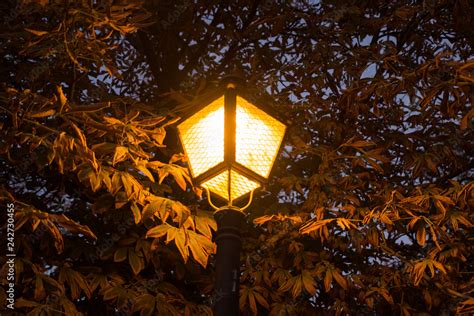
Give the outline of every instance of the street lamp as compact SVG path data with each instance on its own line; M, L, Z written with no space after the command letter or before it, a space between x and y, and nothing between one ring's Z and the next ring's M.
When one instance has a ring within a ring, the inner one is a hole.
M238 315L239 307L238 298L240 271L240 254L241 242L240 231L244 216L243 212L251 203L254 190L261 186L268 178L282 141L286 128L284 124L270 115L260 107L253 104L244 97L242 86L237 79L227 78L213 96L185 117L177 127L179 136L188 160L188 164L193 180L207 191L209 203L216 211L214 216L218 227L216 238L217 249L216 260L215 302L214 311L217 316L224 316ZM226 206L218 207L211 201L211 193L215 195L226 202ZM235 206L234 202L246 196L250 196L248 203L242 207Z

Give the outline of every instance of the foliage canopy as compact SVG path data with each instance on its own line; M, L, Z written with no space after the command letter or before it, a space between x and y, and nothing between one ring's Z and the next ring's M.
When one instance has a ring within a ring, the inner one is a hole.
M467 0L417 1L170 1L2 1L0 134L1 201L16 203L16 314L52 315L57 313L103 315L200 315L211 314L214 262L212 237L217 227L199 188L193 186L173 126L180 114L193 107L201 96L212 90L223 75L236 71L246 78L248 90L255 100L273 104L290 128L269 185L257 194L247 217L242 255L240 305L247 315L384 314L420 315L474 312L473 157L474 39L472 5ZM7 269L2 256L2 284ZM6 291L0 288L0 300L5 302Z

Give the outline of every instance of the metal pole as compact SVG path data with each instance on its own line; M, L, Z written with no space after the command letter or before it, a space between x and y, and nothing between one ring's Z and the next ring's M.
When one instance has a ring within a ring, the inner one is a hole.
M214 302L214 315L219 316L235 316L240 315L239 308L239 295L240 263L241 236L240 232L244 218L243 212L237 207L228 206L222 208L216 212L214 216L218 226L216 238L217 249L216 260L216 272Z

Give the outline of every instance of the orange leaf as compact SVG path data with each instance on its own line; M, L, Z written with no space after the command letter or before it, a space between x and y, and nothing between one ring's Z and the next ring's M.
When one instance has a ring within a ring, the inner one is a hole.
M289 291L293 286L295 282L296 278L294 277L291 278L287 280L282 284L278 290L278 291L283 293Z
M302 234L306 234L316 230L318 230L325 226L331 222L335 220L336 219L328 219L324 220L316 221L313 220L303 225L300 229L300 233Z
M47 34L49 33L46 31L35 30L33 29L25 28L25 30L37 36L43 36Z
M346 290L348 290L348 284L346 279L340 274L338 270L333 270L332 273L332 275L336 281L340 286Z
M53 109L49 109L49 110L41 112L31 114L29 117L34 118L42 118L51 116L55 114L57 112Z
M423 246L425 245L426 237L426 231L424 226L423 226L419 228L418 229L416 234L416 238L417 240L419 245Z
M265 298L259 293L255 291L254 290L254 294L256 299L258 303L267 309L271 308L270 307L269 304Z
M173 227L166 223L158 226L154 227L147 231L146 236L148 239L149 237L158 238L164 236L167 232L167 231Z
M129 248L129 263L132 269L134 274L136 275L143 269L144 265L143 258L139 257L135 251L131 248Z
M361 148L375 145L375 143L371 141L367 141L359 140L361 141L357 141L350 143L346 143L342 145L343 147L348 146L357 148Z
M217 230L217 226L215 220L204 212L199 210L197 214L194 218L195 223L196 225L196 229L201 233L207 237L212 238L212 234L211 229L215 231Z
M189 255L189 251L187 246L188 242L188 238L184 227L177 232L174 240L177 247L185 263L186 262L187 262Z
M59 95L60 107L60 111L61 113L64 106L67 102L67 99L63 92L62 88L61 86L57 86L57 91Z
M248 296L249 304L251 310L253 314L253 315L257 315L257 307L254 292L251 288L248 292Z
M136 167L139 170L149 179L150 179L151 182L155 182L154 178L150 171L142 164L137 164Z
M310 295L314 295L316 291L314 278L312 276L307 270L303 270L301 276L302 281L305 289Z
M293 298L296 298L301 294L303 286L303 282L302 278L298 277L295 280L292 290L292 294Z
M331 269L327 269L326 272L324 280L325 291L328 293L331 287L332 279L332 273Z
M128 249L127 247L122 247L118 249L117 249L114 254L114 262L120 262L124 261L127 257Z
M114 155L112 164L114 165L119 162L124 160L125 159L127 154L128 154L128 148L126 147L121 146L117 146L115 150L115 154Z
M134 218L135 224L137 224L141 221L142 217L140 210L135 202L131 203L131 207L130 207L132 211Z
M195 238L196 233L192 231L188 231L189 240L188 238L189 244L189 248L195 260L205 268L206 268L209 254L207 253L197 238Z

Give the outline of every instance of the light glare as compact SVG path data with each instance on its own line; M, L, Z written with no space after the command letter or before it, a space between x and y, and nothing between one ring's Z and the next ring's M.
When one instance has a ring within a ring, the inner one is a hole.
M178 126L180 133L183 146L188 157L191 171L193 177L197 177L209 169L224 161L224 97L221 97L203 109L193 115Z

